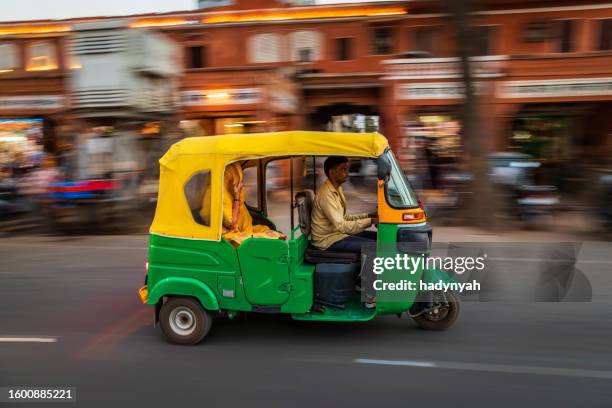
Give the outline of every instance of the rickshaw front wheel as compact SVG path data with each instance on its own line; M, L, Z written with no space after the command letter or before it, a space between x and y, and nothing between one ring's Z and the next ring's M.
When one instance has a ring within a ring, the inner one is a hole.
M212 324L212 319L209 313L201 306L197 300L183 297L173 297L164 303L160 311L160 325L163 332L169 342L178 344L189 345L193 345L199 343L210 331Z
M454 324L458 317L460 309L460 300L456 293L448 291L444 293L444 297L441 297L441 293L435 293L433 307L427 308L424 303L415 304L417 307L411 310L411 315L416 324L420 327L427 330L445 330ZM412 312L417 312L413 315Z

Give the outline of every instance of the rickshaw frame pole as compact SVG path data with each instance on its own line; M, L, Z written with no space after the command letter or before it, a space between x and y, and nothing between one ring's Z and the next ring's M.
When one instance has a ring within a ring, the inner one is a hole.
M316 170L316 156L313 155L312 157L313 161L313 192L317 193L316 192L316 183L317 179Z
M294 173L293 158L292 156L290 159L290 217L291 229L289 230L293 231L294 227L294 189L293 184L294 178L293 171Z

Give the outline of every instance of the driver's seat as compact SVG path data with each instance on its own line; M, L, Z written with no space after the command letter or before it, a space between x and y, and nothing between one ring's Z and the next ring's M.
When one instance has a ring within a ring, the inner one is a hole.
M305 253L304 259L308 263L314 264L323 263L330 263L345 264L360 263L360 258L359 254L348 252L325 250L321 250L309 245ZM295 201L298 212L298 217L300 225L300 230L305 237L309 238L311 231L311 214L315 196L314 191L309 189L296 193Z

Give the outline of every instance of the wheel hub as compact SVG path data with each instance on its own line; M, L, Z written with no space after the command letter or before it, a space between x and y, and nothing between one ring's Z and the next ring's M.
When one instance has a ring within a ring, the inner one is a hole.
M424 314L427 319L433 321L439 321L444 319L448 314L449 310L449 306L435 305L432 309L428 311Z
M169 318L170 322L170 326L175 333L182 336L187 336L191 334L195 331L196 325L196 319L194 314L192 310L184 306L180 306L172 310Z

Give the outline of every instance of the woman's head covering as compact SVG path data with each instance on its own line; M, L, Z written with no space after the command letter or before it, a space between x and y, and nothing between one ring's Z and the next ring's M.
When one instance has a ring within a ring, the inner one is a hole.
M226 185L229 191L233 193L233 188L243 181L244 174L243 173L242 168L239 163L233 163L226 167L224 176Z

